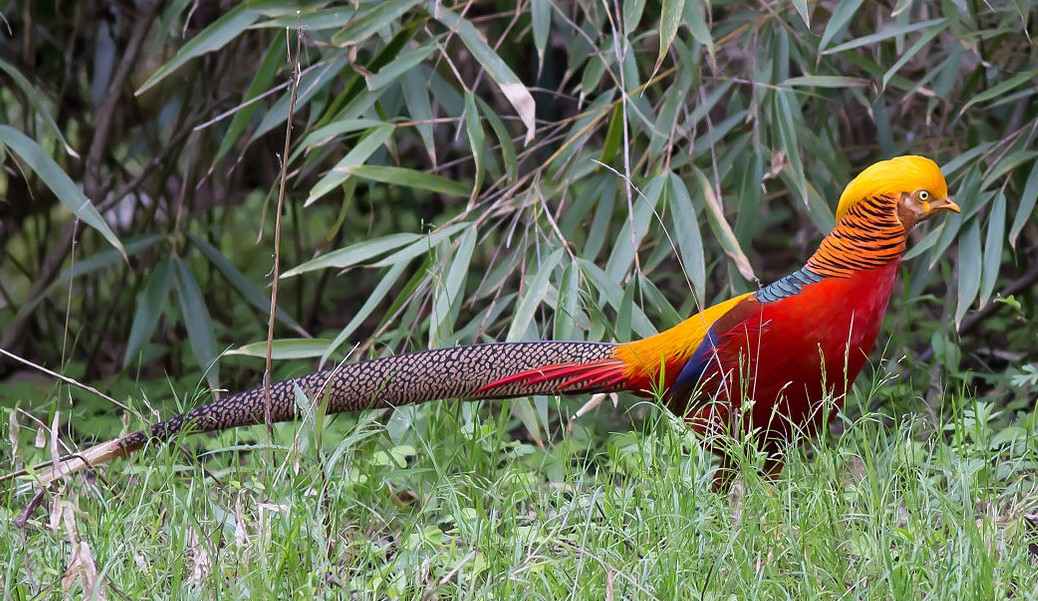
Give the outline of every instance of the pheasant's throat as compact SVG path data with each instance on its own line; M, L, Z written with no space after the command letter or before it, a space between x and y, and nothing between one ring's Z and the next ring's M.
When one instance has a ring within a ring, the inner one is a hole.
M897 199L891 196L871 196L854 205L839 221L836 226L822 242L819 248L807 262L806 269L819 276L838 277L849 277L855 272L880 267L900 258L906 249L907 230L898 218Z

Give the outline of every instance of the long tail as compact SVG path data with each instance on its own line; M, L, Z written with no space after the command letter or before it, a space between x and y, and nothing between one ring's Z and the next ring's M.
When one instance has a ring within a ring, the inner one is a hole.
M493 343L423 351L364 361L279 382L270 386L270 418L275 422L294 420L300 415L295 392L299 388L318 403L327 398L329 413L347 412L422 403L442 399L498 399L540 394L572 394L624 390L626 381L626 363L614 355L618 345L608 343L544 341L539 342ZM261 387L226 397L157 423L147 428L64 457L56 463L44 463L36 470L40 484L45 485L76 472L137 451L150 442L161 444L183 431L205 432L266 423L265 390ZM27 473L23 470L0 477L0 483Z

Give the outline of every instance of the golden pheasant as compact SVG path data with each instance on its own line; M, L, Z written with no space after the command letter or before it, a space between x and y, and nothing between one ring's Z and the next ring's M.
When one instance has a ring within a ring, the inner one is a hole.
M836 212L837 224L803 267L772 284L712 306L664 332L642 340L623 344L555 341L480 344L422 351L358 362L271 385L270 417L274 422L297 419L296 387L318 401L326 399L328 413L392 407L441 399L495 399L541 394L578 394L625 391L641 395L660 394L670 408L700 432L730 429L739 415L738 427L758 431L765 445L788 439L794 431L810 432L821 425L823 398L835 398L838 404L865 363L879 331L910 231L916 224L944 211L961 211L949 197L946 182L935 162L920 156L903 156L873 164L852 180L843 191ZM258 388L221 399L70 456L38 475L43 485L74 472L138 450L150 442L163 442L183 431L213 431L266 422L265 390Z

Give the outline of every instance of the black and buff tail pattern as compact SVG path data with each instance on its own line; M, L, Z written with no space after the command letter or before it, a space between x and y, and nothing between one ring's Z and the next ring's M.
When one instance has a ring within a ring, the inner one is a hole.
M578 366L611 359L618 345L608 343L543 341L539 342L490 343L415 352L357 362L279 382L270 386L270 417L272 422L290 421L300 417L295 391L299 389L315 402L327 401L328 414L415 404L444 399L510 398L535 394L566 394L606 391L591 378L585 381L570 376L514 382L507 381L513 376L563 364ZM206 432L266 423L266 394L263 386L231 395L154 424L148 428L95 446L64 458L56 464L45 464L39 476L41 483L46 484L87 467L97 465L138 450L147 444L164 442L182 432ZM19 472L0 477L0 482L23 474Z

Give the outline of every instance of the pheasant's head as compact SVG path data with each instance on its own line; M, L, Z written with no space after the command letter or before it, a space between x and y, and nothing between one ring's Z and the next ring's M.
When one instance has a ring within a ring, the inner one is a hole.
M907 232L918 223L929 219L943 211L961 212L960 207L948 195L947 184L936 163L926 157L906 155L875 163L864 170L848 184L841 196L836 215L838 222L855 205L866 198L882 196L896 201L896 215Z

